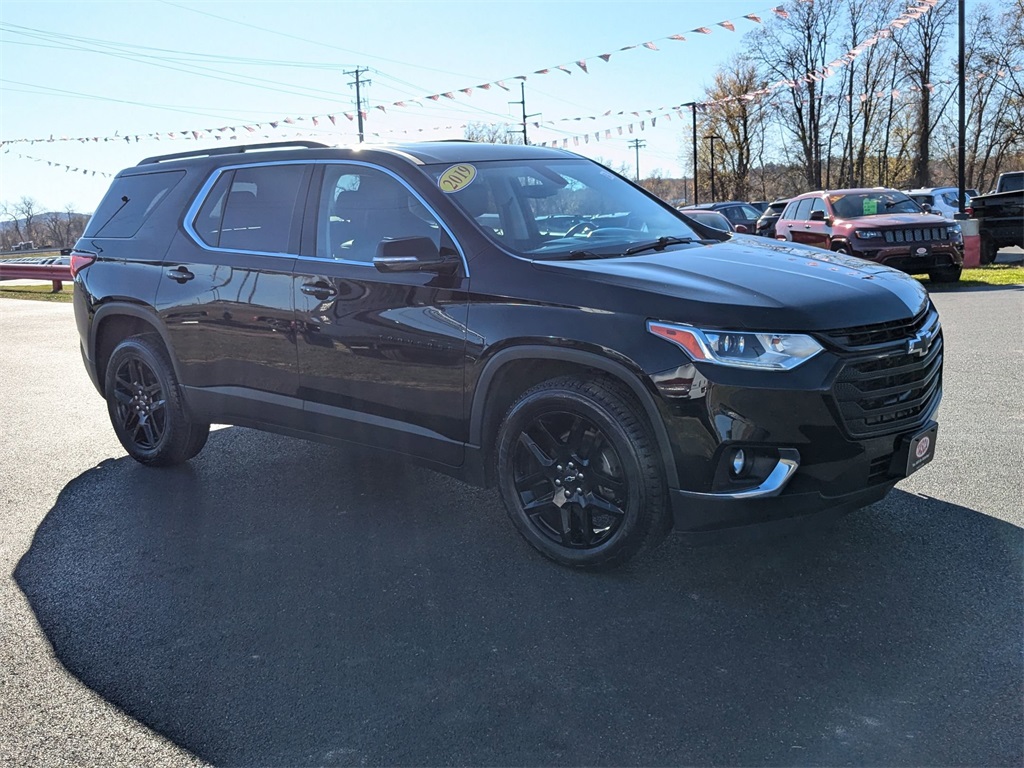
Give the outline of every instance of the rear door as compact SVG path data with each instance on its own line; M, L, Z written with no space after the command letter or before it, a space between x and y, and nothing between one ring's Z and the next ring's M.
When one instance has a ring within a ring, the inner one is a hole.
M807 216L808 220L803 223L803 233L801 242L827 250L831 249L831 237L832 231L831 222L827 220L829 213L823 199L819 197L811 198L811 205ZM826 219L813 220L813 216L816 211Z
M440 249L462 254L450 233L429 206L425 198L389 170L368 163L321 163L313 184L307 230L315 233L308 252L295 261L293 286L298 332L299 383L306 410L306 429L458 466L463 462L464 422L463 411L468 271L464 256L457 273L415 272L381 273L372 263L378 244L383 238L427 237Z
M810 239L809 216L813 198L805 198L800 200L791 202L784 217L785 219L787 240L807 244ZM783 234L782 226L778 226L779 235Z
M189 388L189 400L199 411L208 410L227 421L250 418L287 424L301 418L301 402L297 399L298 371L291 280L300 237L302 207L313 167L307 163L253 164L220 169L205 183L167 257L157 296L157 308L167 328L183 384Z

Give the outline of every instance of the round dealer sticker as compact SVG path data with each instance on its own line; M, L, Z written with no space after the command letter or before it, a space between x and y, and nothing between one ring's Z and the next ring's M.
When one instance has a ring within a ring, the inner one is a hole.
M917 458L923 458L928 452L930 445L930 438L926 436L921 439L916 448L916 454Z
M474 166L463 163L452 167L444 171L439 178L438 185L442 192L447 194L456 192L466 187L475 179L477 172Z

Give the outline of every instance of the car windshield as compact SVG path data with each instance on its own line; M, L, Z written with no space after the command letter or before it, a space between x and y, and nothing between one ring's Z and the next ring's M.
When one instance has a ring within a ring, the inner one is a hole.
M587 160L568 159L497 161L438 167L429 170L439 187L497 243L518 255L536 259L597 258L623 255L626 250L639 244L658 243L657 250L702 238L680 216L650 198L602 166Z
M874 190L862 192L829 194L828 199L837 217L844 219L849 219L875 215L881 215L897 213L922 213L923 210L919 204L902 193L892 190Z
M686 215L700 223L718 230L728 232L732 231L732 227L728 219L723 215L716 211L700 210L694 210L690 209L681 211Z

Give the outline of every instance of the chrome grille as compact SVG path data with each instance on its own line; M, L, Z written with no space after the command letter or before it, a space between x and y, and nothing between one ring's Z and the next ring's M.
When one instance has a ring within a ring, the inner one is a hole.
M912 320L832 331L823 335L839 352L844 364L832 388L832 395L845 428L852 436L861 437L894 433L918 427L932 414L941 396L941 375L944 346L937 313L930 308Z
M943 225L942 227L921 227L887 230L883 232L886 243L908 243L942 241L946 241L950 238L948 229Z

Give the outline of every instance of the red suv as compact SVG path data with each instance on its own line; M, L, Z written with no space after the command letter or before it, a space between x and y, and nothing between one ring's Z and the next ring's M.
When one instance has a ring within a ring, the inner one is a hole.
M954 282L960 279L963 261L963 240L960 225L954 221L929 214L916 202L901 192L891 189L846 189L812 192L797 196L790 201L776 225L776 238L810 245L875 261L911 274L927 273L933 282Z

